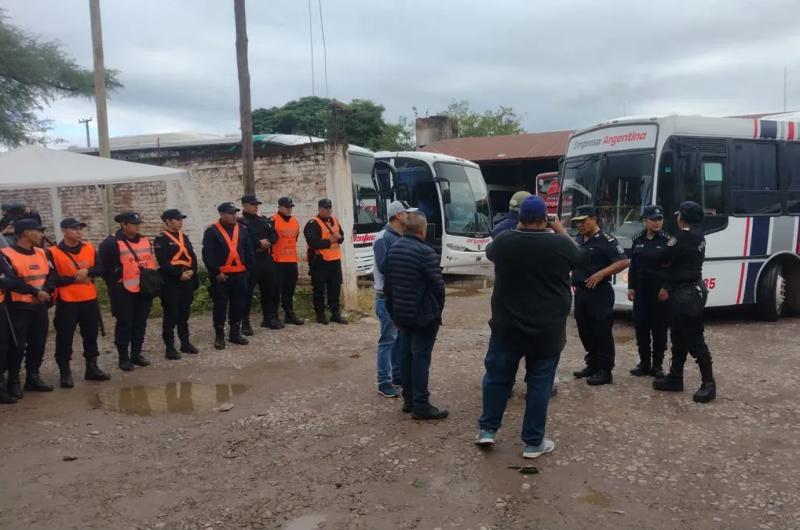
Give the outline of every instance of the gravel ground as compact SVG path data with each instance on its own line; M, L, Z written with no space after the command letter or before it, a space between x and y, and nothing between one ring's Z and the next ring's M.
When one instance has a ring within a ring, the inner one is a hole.
M552 401L547 434L556 441L556 452L534 461L538 474L521 474L519 429L524 403L521 385L510 403L496 449L486 454L473 446L480 401L482 362L488 338L489 285L453 284L433 361L431 383L433 404L449 407L451 418L435 424L414 421L400 411L401 401L382 398L374 391L377 321L369 317L347 327L310 324L279 331L259 330L249 346L213 351L209 315L193 318L194 335L203 353L177 362L165 361L159 345L159 320L150 321L147 345L154 365L125 375L116 369L112 354L102 355L101 365L112 372L112 382L90 384L78 379L76 388L43 395L27 394L20 404L0 408L0 528L254 528L325 529L676 528L800 529L800 405L797 392L800 363L797 319L761 324L730 313L712 315L706 334L715 359L720 397L712 405L694 405L690 395L699 384L696 365L687 362L686 393L655 394L648 381L626 375L636 361L632 326L624 317L615 324L618 364L613 385L594 389L570 377L584 356L572 321L559 372L559 395ZM44 376L56 380L49 348Z

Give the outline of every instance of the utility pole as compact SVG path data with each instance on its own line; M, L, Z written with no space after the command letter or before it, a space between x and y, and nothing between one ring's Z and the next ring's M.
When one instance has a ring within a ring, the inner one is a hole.
M86 140L87 148L91 148L90 135L89 128L89 124L92 120L92 116L87 118L77 120L81 124L85 124L86 136Z
M234 0L235 23L236 29L236 48L240 103L240 119L242 154L243 183L245 195L255 193L254 175L253 133L252 122L249 65L248 67L248 43L246 25L245 0Z
M108 124L105 77L102 31L100 7L100 0L89 0L93 54L95 91L98 133L99 156L110 159L110 148ZM107 184L104 191L104 210L107 232L112 234L113 221L112 214L113 194L113 185Z

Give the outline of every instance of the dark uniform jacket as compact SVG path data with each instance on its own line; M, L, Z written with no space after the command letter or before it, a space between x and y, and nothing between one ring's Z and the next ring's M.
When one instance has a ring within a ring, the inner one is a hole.
M220 274L220 269L227 261L229 252L228 245L214 224L205 229L202 244L202 258L211 279ZM239 234L238 249L239 256L247 269L251 268L254 263L254 254L251 239L247 229L239 223L240 230ZM232 239L233 234L233 228L223 227Z
M404 236L389 249L384 268L385 276L384 293L389 313L396 324L403 326L425 326L434 322L441 323L441 317L445 302L445 286L440 267L440 259L432 247L416 236Z
M252 247L255 253L255 258L257 262L267 261L272 262L271 250L262 249L259 242L265 239L274 245L278 239L278 235L275 230L273 221L271 218L259 215L253 215L243 214L239 219L239 223L246 227L250 237Z
M88 268L89 278L98 278L103 276L103 268L96 249L95 251L95 266L89 269ZM66 246L63 241L56 246L62 251L74 256L79 254L85 243L81 242L77 245L73 247ZM56 271L55 284L57 287L75 284L75 276L58 276ZM54 263L50 250L47 250L47 256L51 263Z
M29 285L17 276L5 255L0 253L0 273L5 276L3 283L8 293L15 292L22 294L36 295L38 293L37 289ZM55 277L55 269L50 259L50 271L42 288L48 295L52 295L56 287ZM36 309L42 307L40 304L31 304L11 301L9 296L6 301L10 303L10 306L16 310L23 309ZM29 256L34 254L35 249L25 249L15 244L11 247L21 253Z
M660 273L662 268L659 256L671 237L664 231L657 232L652 239L647 239L647 231L644 230L633 238L630 259L630 265L628 275L629 279L628 283L630 289L639 290L659 290L662 284Z
M132 239L126 238L122 230L118 230L113 236L108 236L100 245L98 252L103 273L103 278L110 286L120 282L122 273L122 266L119 249L118 242L127 239L131 242L136 244L143 235L138 235Z
M698 283L702 277L702 267L705 256L705 240L702 230L698 228L687 230L679 230L667 243L658 256L658 259L663 266L659 275L665 283L665 287L670 288L683 284Z
M576 286L584 286L589 277L615 262L628 258L616 238L600 230L592 237L585 241L583 235L579 234L576 238L577 243L589 252L588 264L575 269L572 276L572 284ZM605 278L603 282L610 282L610 278Z
M171 261L178 251L178 245L163 233L154 238L153 243L155 256L159 266L159 270L166 281L180 281L180 277L187 268L181 265L177 266L171 264ZM184 243L193 263L190 268L194 273L192 280L195 289L199 288L199 279L197 275L198 267L198 260L188 235L184 231ZM177 239L179 234L170 233Z

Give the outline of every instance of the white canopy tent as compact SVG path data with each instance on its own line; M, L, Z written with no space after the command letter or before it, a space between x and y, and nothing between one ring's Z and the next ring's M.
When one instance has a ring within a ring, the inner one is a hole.
M61 205L58 195L58 188L78 186L94 186L98 192L98 201L102 201L104 210L108 213L109 207L104 186L109 185L148 182L177 182L187 200L194 218L199 218L199 205L186 170L110 159L63 150L56 150L34 145L30 145L6 152L0 153L0 190L43 188L50 189L54 220L62 218Z

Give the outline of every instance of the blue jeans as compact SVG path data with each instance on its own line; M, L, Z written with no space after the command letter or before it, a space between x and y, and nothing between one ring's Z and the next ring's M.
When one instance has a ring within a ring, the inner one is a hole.
M385 297L376 293L375 308L376 314L380 323L380 336L378 341L377 358L377 381L379 386L383 384L391 383L393 379L397 381L401 380L400 369L400 342L398 339L398 332L392 321L386 305Z
M403 395L404 403L411 406L414 411L425 411L430 406L428 386L432 350L434 346L439 327L438 322L433 322L423 327L409 326L400 328L401 358L401 371L403 386Z
M525 357L527 391L526 406L521 437L524 443L530 445L539 445L544 437L550 395L560 358L561 348L556 352L524 352L492 332L485 360L485 374L483 380L483 413L479 420L479 429L484 430L497 431L501 426L502 419L521 359Z

